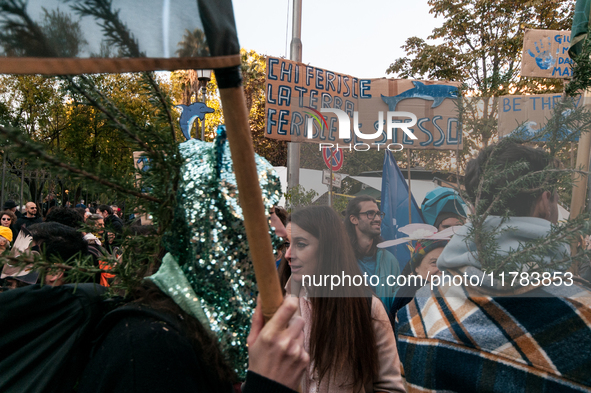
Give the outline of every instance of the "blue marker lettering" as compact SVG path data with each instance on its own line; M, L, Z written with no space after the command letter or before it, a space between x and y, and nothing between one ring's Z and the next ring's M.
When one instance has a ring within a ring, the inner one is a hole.
M301 133L300 126L304 124L303 122L304 120L302 116L299 112L294 111L292 114L292 118L290 131L290 135L294 135L300 136Z
M305 93L309 90L305 88L298 86L294 86L294 89L299 92L298 99L299 107L304 107L304 93Z
M433 142L433 137L430 131L423 126L423 123L430 121L431 120L427 117L428 118L422 118L418 120L417 125L420 130L427 135L428 139L427 141L421 142L420 141L420 146L427 146Z
M314 90L310 90L310 94L309 101L310 105L309 106L315 109L318 109L316 105L317 97L318 91Z
M310 86L310 79L313 78L313 72L314 68L309 66L306 66L306 85L309 86Z
M277 76L273 74L273 68L275 64L279 64L279 59L269 58L268 68L269 72L268 75L268 79L273 80L277 80Z
M267 102L271 104L276 104L276 100L273 99L272 88L272 84L269 83L267 86Z
M365 79L360 81L360 94L361 98L372 98L372 95L365 92L371 89L371 80L369 80Z
M291 89L289 86L285 86L281 85L283 86L279 86L278 95L278 105L282 106L284 102L286 106L290 106L291 96Z
M289 116L289 110L280 110L279 113L279 125L277 133L280 135L287 135L287 130L284 129L284 125L288 124L289 120L284 117Z
M336 91L334 84L334 79L335 81L336 77L334 73L330 71L326 71L326 89L329 93L331 86L333 91Z
M326 93L322 93L321 96L321 103L322 101L321 107L324 108L330 108L331 106L332 101L332 97L330 94Z
M285 80L285 76L287 76L287 80L290 84L291 83L291 79L292 69L293 63L290 63L282 62L281 67L280 78L281 82ZM287 70L285 69L285 65L288 64L289 64L289 66Z
M516 111L522 111L520 110L522 109L518 108L521 104L521 103L516 101L521 100L521 97L518 97L513 99L513 110Z
M324 77L322 76L323 70L317 68L316 70L315 85L316 89L320 90L324 89L324 87L320 82L324 80Z
M437 147L443 145L445 141L445 134L441 128L436 122L438 120L442 119L442 116L435 116L432 121L434 126L440 133L440 139L434 142L433 145Z
M353 78L352 93L353 98L358 98L356 85L358 84L358 80L357 78Z
M343 78L343 82L347 90L346 93L343 94L344 97L348 97L350 94L350 90L349 86L347 82L349 79L348 77L344 76Z
M271 135L272 133L272 129L277 123L274 119L273 121L273 117L276 113L276 110L270 108L268 111L267 124L267 128L266 130L267 134Z

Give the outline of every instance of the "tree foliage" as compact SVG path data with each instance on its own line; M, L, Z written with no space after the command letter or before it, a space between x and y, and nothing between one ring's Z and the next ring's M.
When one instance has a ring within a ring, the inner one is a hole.
M574 0L561 0L553 1L531 0L527 1L513 0L490 1L482 0L429 0L430 12L444 20L442 26L435 29L427 39L412 37L407 39L403 47L407 56L395 60L385 72L401 78L426 79L455 81L463 84L463 114L464 146L459 158L461 168L465 165L466 158L481 147L488 145L496 136L497 105L493 97L510 94L535 94L555 92L563 89L562 81L557 79L525 78L520 75L521 56L525 29L569 30L574 11ZM436 164L431 158L429 165ZM422 154L422 161L428 156Z

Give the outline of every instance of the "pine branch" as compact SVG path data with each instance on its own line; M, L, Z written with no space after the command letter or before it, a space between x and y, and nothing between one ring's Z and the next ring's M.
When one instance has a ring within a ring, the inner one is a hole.
M124 23L119 18L119 11L112 11L112 0L65 0L68 2L76 2L71 8L82 16L91 16L100 21L99 24L108 38L107 43L118 47L124 52L122 57L143 57L144 55L140 50L137 41Z
M145 73L151 86L154 90L160 102L166 113L170 128L173 143L177 144L177 141L171 112L170 111L169 106L161 90L156 82L153 77L152 73Z
M572 232L579 231L585 227L585 225L581 224L569 229L568 231L564 230L564 233L557 236L558 237L549 236L540 244L536 245L535 248L540 248L546 246L550 246L555 245L561 243L565 243L561 241L574 236L573 235ZM500 264L495 267L495 271L499 271L506 265L510 262L517 260L521 255L526 255L533 252L534 250L530 248L526 248L519 251L517 251L508 256L500 262ZM563 260L557 262L553 261L553 265L560 265L560 262L566 262L570 261L570 257L569 259Z

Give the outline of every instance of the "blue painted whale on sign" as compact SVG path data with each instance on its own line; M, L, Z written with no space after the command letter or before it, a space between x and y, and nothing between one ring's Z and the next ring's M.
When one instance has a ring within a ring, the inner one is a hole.
M441 105L446 98L455 99L458 97L458 88L454 86L444 85L425 85L423 82L413 81L415 87L404 92L398 95L389 97L382 95L382 99L388 106L390 111L396 111L397 104L405 99L418 98L425 100L433 101L431 108L435 108Z
M182 109L182 111L179 122L183 134L187 140L191 139L190 131L193 123L197 117L202 121L203 121L207 113L213 113L214 109L207 107L204 103L200 102L196 102L190 105L177 105L174 107Z

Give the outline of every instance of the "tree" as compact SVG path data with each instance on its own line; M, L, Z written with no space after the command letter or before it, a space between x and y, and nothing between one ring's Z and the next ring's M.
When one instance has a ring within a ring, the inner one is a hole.
M286 165L287 159L287 142L273 139L265 137L265 104L266 100L265 92L266 60L265 56L259 54L254 51L248 51L241 49L243 85L246 97L247 107L250 113L249 118L255 152L264 157L273 165L277 166L282 165Z
M463 96L474 97L479 101L463 99L458 107L463 122L465 143L461 158L492 141L496 128L496 106L491 98L509 94L536 94L563 90L562 80L523 77L519 74L524 28L540 29L569 30L571 26L575 0L535 1L428 0L432 13L444 18L443 26L434 30L429 39L442 41L432 45L417 37L408 38L404 47L408 57L397 59L386 71L404 78L446 79L463 83ZM473 200L461 189L457 189L472 206L471 224L468 237L475 243L483 270L492 274L529 271L547 272L566 269L572 261L587 261L589 252L580 250L576 256L567 256L565 260L552 260L546 263L533 263L550 250L558 247L560 243L574 244L587 230L587 217L580 217L552 228L551 233L539 240L523 243L520 248L504 256L494 238L504 231L500 226L488 227L484 225L493 213L503 212L502 223L512 215L507 201L522 193L533 193L548 189L564 194L572 189L572 173L580 171L550 167L523 175L516 175L528 171L525 162L517 162L505 167L494 165L494 157L502 152L506 144L516 139L520 143L534 143L534 137L522 138L516 137L506 138L490 149L490 154L482 166L483 170ZM568 99L554 108L552 117L544 128L544 134L549 137L545 147L554 157L569 150L570 140L558 137L565 126L577 132L589 132L591 120L584 108L574 108ZM582 68L576 76L586 82L576 81L578 88L587 86L590 70ZM485 197L486 192L493 195Z
M407 56L396 60L385 72L404 78L429 79L457 81L464 84L463 116L464 146L459 158L462 166L467 156L480 147L487 146L495 134L496 126L497 106L492 97L510 94L536 94L563 90L562 80L521 77L519 73L524 32L525 28L564 30L570 29L575 0L560 0L549 2L538 0L523 1L517 0L488 1L484 0L428 0L433 16L444 18L443 26L433 30L429 40L438 40L437 44L431 44L419 37L408 37L404 46Z
M209 50L204 33L201 29L196 29L192 32L186 30L182 40L178 45L180 48L175 52L181 57L190 57L209 56ZM188 105L192 104L192 96L195 95L195 99L198 99L199 89L199 83L196 71L194 70L187 70L183 71L177 71L176 75L178 77L182 87L182 97L179 104Z
M82 95L68 89L68 84L63 79L38 76L6 76L0 79L0 117L4 126L9 126L22 130L32 140L45 146L47 152L87 170L106 170L111 178L124 178L133 176L132 145L128 139L120 137L117 127L97 108L89 104ZM36 158L30 157L25 160L25 167L12 152L9 144L6 148L9 172L20 178L24 170L24 181L33 200L39 202L50 192L61 193L63 202L70 198L79 199L83 190L92 192L96 183L71 178L68 174L55 175L47 171L44 165L36 166ZM149 96L143 93L143 78L137 74L104 75L85 76L88 81L92 80L95 87L101 89L113 104L125 109L130 119L136 124L146 125L151 122L151 106ZM161 80L160 87L166 91L170 89L170 85ZM48 183L56 183L60 190L53 185ZM70 192L69 198L65 190Z

